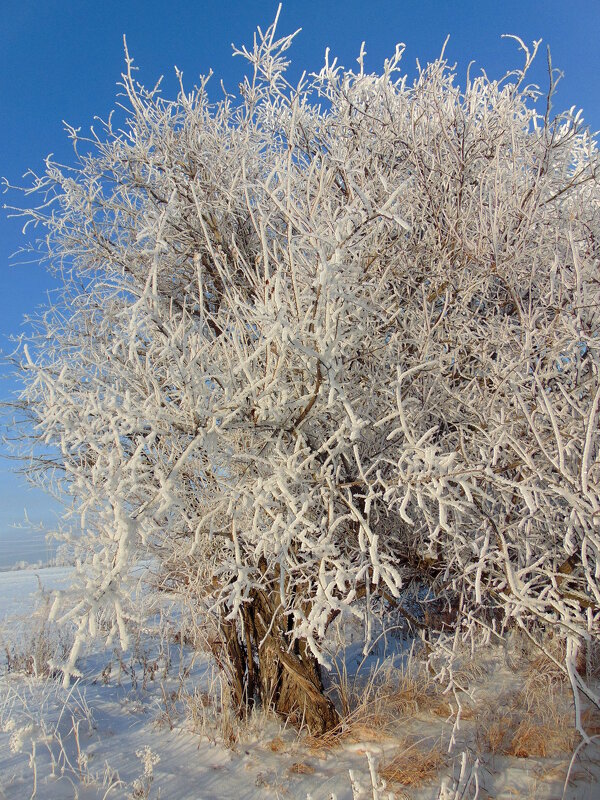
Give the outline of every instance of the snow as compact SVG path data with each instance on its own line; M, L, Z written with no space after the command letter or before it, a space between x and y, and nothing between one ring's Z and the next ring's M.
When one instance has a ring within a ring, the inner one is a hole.
M207 658L189 654L174 644L169 651L170 669L163 670L158 647L149 640L137 642L137 651L118 656L99 650L88 653L82 665L83 677L65 690L54 677L36 678L2 670L0 677L0 799L13 800L35 797L45 800L140 798L179 800L260 800L270 798L291 798L319 800L388 800L389 796L420 800L454 800L459 796L450 776L458 777L464 760L463 789L475 761L465 746L475 723L466 718L456 736L457 746L434 782L418 789L383 788L378 769L403 747L449 741L452 723L420 712L405 721L402 730L382 730L380 735L345 737L336 745L316 746L282 724L257 712L245 725L239 740L227 747L218 726L201 731L180 713L179 703L172 699L184 670L188 671L188 701L196 691L209 691L212 672ZM479 798L537 798L543 800L560 797L569 758L513 758L483 755L478 770ZM36 627L36 605L40 600L39 587L67 589L73 571L67 567L0 573L0 609L3 637L23 630L22 620L30 620L28 630ZM405 662L407 641L393 639L381 637L366 659L357 640L336 656L339 665L355 672L386 664ZM598 797L598 749L591 745L576 760L565 797L569 800L593 800ZM484 703L509 692L515 674L492 660L480 668L488 675L480 690ZM156 668L149 679L147 665L155 660ZM465 799L475 796L473 783Z
M36 600L39 596L41 590L47 591L68 588L73 572L73 567L52 567L50 568L29 568L17 571L5 572L0 572L0 622L4 622L7 617L19 616L24 617L30 614L37 606Z

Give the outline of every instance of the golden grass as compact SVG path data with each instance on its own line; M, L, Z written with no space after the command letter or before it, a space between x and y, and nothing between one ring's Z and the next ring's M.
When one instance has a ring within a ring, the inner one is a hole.
M281 737L277 736L271 740L267 745L272 752L280 752L285 749L286 746L284 741Z
M487 714L484 719L479 722L476 733L476 739L479 752L488 752L492 754L496 754L503 751L508 730L510 725L511 719L510 715L500 715L496 710L496 713Z
M568 679L564 670L543 653L541 653L529 662L525 676L525 689L534 692L538 691L545 692L558 690L567 683Z
M551 725L536 722L523 719L511 733L510 741L503 754L519 758L536 757L547 758L563 754L571 751L576 743L576 734L573 729L563 725L558 729Z
M421 712L444 718L450 715L451 709L448 699L441 694L439 686L435 684L424 668L412 665L406 669L389 671L376 681L368 680L364 686L339 685L335 687L342 707L348 710L335 729L319 737L307 737L305 741L313 751L332 749L345 742L382 741L390 738L401 723L413 718Z
M582 724L588 736L600 736L600 710L594 707L592 707L583 711L581 718Z
M335 748L347 742L367 742L382 741L390 736L392 724L395 720L394 716L375 713L365 714L362 708L356 712L342 719L338 726L332 730L319 736L307 736L304 740L305 744L313 751L318 752Z
M452 712L447 698L442 695L437 685L424 673L408 673L402 675L397 686L386 687L389 692L386 699L399 717L410 717L419 713L428 712L440 717L446 717Z
M535 757L546 758L559 756L571 752L576 743L577 735L573 727L571 710L565 705L563 696L546 695L544 703L542 697L525 690L514 694L503 696L477 720L476 739L480 751L520 758Z
M289 772L296 774L313 774L315 771L314 767L304 762L296 762L289 767Z
M381 776L386 782L398 784L405 787L418 788L434 780L440 770L446 763L446 757L441 750L439 741L429 740L411 740L407 739L388 763L381 766L379 772Z

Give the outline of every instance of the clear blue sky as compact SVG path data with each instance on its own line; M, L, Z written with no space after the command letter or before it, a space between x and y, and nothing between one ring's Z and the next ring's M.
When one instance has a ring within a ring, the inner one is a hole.
M142 81L152 85L160 74L165 74L164 94L175 93L173 67L177 64L189 84L212 67L216 75L212 86L217 96L220 77L230 91L236 91L243 65L240 59L231 59L231 43L250 43L255 25L266 26L274 17L278 2L269 0L0 0L0 98L3 118L0 127L0 174L16 184L27 168L41 169L43 156L51 152L62 159L70 156L61 120L86 128L96 115L106 116L112 107L123 62L122 37L125 32ZM406 43L405 68L412 75L417 57L423 63L436 57L448 33L451 37L445 54L464 71L470 59L494 78L522 62L514 44L500 38L503 33L515 33L528 42L540 38L551 47L554 65L565 72L555 104L556 110L576 105L584 109L585 118L594 131L600 128L600 0L494 0L286 0L280 19L281 33L303 28L291 52L297 72L320 68L326 46L346 65L353 66L363 39L367 46L366 68L377 70L399 40ZM23 242L18 221L7 219L5 213L0 213L0 349L10 348L7 335L18 333L23 315L43 302L51 281L39 267L10 265L9 257ZM22 480L10 475L8 463L0 461L0 566L8 546L17 554L17 533L1 540L12 524L22 521L25 506L31 519L52 523L52 505L41 493L24 490ZM546 86L545 56L542 52L533 77ZM34 559L31 540L19 546L19 556ZM6 398L15 385L9 379L0 384L0 396Z

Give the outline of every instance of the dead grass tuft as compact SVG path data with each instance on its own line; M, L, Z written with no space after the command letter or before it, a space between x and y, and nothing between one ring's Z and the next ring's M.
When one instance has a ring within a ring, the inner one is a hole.
M518 758L537 757L546 758L556 756L571 751L575 745L576 733L572 728L564 727L557 729L552 726L534 722L523 719L511 733L510 740L507 747L503 751L505 755L512 756Z
M382 688L387 694L386 700L400 717L410 717L422 712L430 712L437 716L447 717L450 712L450 706L446 697L442 695L439 688L424 671L415 673L411 671L401 674L395 686L390 684Z
M413 670L407 672L395 672L388 675L386 680L370 686L370 690L361 696L357 693L354 699L352 710L343 717L339 725L332 731L318 737L308 737L306 741L313 750L333 749L344 742L376 741L380 742L390 737L400 723L414 717L420 713L429 713L439 717L447 717L451 711L447 698L442 695L438 687L424 671L418 673Z
M487 710L479 719L476 734L477 743L480 751L520 758L535 757L548 758L570 752L576 744L577 735L572 725L572 717L569 709L562 703L562 699L551 695L546 697L546 705L542 704L539 697L525 691L500 698L497 705Z
M297 762L292 764L288 771L294 774L312 774L316 771L312 766L303 762Z
M267 745L272 752L280 752L285 749L285 742L281 737L277 736L270 741Z
M340 674L338 682L332 687L342 711L342 719L335 729L319 737L307 737L306 741L312 750L333 749L344 742L381 741L389 737L398 722L414 716L421 711L430 710L443 704L445 716L448 712L448 704L436 694L434 685L425 671L411 665L405 670L390 669L370 676L366 679L349 681L346 676Z
M496 711L486 715L484 719L480 721L476 734L476 738L479 751L484 752L488 752L494 755L503 751L508 731L512 722L512 718L510 714L506 714L502 715Z
M398 784L407 787L418 788L432 781L446 762L446 758L441 749L440 741L428 740L411 740L407 739L404 744L387 764L383 765L380 769L380 775L386 782Z
M380 742L395 736L399 726L420 714L427 714L434 717L447 718L452 714L452 708L448 699L442 692L439 684L434 681L426 668L411 659L403 669L391 668L361 681L355 680L351 682L340 673L340 680L332 688L339 706L343 709L341 721L335 729L318 737L307 737L305 741L313 752L334 749L346 742ZM472 715L472 710L465 705L462 716L466 718Z
M397 718L392 714L385 715L373 713L368 716L363 714L363 709L359 709L360 713L356 713L345 718L332 730L319 736L307 736L303 742L314 752L320 752L337 748L344 743L367 742L382 741L389 737L393 723Z
M600 736L600 710L594 707L585 710L582 714L582 724L588 736Z
M529 662L525 677L525 686L528 691L539 692L556 691L565 685L568 680L564 670L557 664L549 658L543 653L542 652Z

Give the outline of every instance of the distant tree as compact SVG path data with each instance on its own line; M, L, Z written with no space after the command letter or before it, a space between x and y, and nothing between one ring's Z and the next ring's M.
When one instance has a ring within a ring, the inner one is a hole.
M209 101L206 81L171 102L135 83L130 56L123 79L125 123L106 122L87 138L70 128L76 156L69 167L49 161L25 192L41 202L18 212L45 232L44 257L63 284L62 294L38 319L21 349L23 432L32 458L24 464L32 479L52 483L81 518L83 548L77 583L56 602L78 626L73 653L63 668L68 681L88 634L128 639L128 625L140 615L132 588L134 566L142 560L158 566L162 588L187 596L199 618L214 618L221 632L213 644L240 710L258 700L318 734L339 721L322 683L323 636L338 613L367 617L373 602L396 602L410 586L448 608L452 636L477 642L517 625L543 647L543 631L551 630L566 642L564 666L575 689L598 701L576 667L584 645L598 636L600 607L600 271L600 196L597 146L575 110L551 118L554 72L545 109L537 111L541 92L524 82L534 55L522 44L526 65L498 81L470 75L461 89L443 55L410 82L400 73L401 45L378 74L349 71L328 60L322 70L292 86L285 77L291 36L276 40L274 26L241 53L252 66L238 97ZM452 638L430 635L450 651Z

